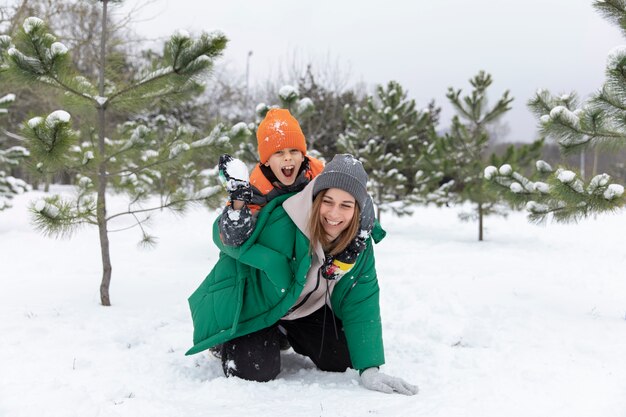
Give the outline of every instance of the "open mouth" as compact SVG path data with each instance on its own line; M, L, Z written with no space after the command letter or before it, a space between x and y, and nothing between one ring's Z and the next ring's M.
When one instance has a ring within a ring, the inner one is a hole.
M289 178L293 175L295 170L295 166L291 165L292 166L286 166L281 168L281 171L285 177Z

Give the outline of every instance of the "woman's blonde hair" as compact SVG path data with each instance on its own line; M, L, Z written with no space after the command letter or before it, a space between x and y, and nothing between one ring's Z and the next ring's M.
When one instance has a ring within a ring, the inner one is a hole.
M342 252L356 236L359 229L361 211L359 206L355 201L355 208L353 216L348 226L336 239L331 241L325 231L321 222L319 214L324 197L328 189L324 189L317 194L313 201L313 204L309 220L308 227L310 234L310 247L312 252L319 241L326 255L334 256Z

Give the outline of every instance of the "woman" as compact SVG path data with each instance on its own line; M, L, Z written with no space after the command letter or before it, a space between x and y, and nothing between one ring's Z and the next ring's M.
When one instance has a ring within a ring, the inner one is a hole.
M189 299L194 325L194 346L186 354L193 354L220 344L223 368L226 375L257 381L270 381L280 373L280 338L285 337L296 352L309 357L320 370L342 372L350 367L359 370L363 385L368 389L414 395L418 388L400 379L381 373L378 369L384 362L378 286L372 244L381 240L386 234L374 220L372 201L366 190L367 176L360 162L349 155L337 155L303 191L288 198L284 196L273 200L259 213L254 233L240 248L222 245L214 224L214 241L222 250L219 261L205 280Z

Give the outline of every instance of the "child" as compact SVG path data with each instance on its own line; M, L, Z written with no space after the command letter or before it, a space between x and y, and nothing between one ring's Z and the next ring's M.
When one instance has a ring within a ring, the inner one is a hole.
M253 232L255 225L255 214L272 199L279 195L301 191L311 180L321 172L324 166L321 161L306 155L307 148L304 135L296 119L285 109L270 109L257 130L257 137L259 160L248 179L247 169L242 162L227 155L222 155L219 162L220 176L230 196L230 202L224 209L219 221L220 239L226 246L241 246Z

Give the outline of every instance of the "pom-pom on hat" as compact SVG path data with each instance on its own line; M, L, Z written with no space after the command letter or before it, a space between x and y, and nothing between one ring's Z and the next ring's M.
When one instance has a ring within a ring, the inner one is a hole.
M270 109L259 126L256 133L260 160L262 164L266 163L273 153L286 148L292 148L297 149L306 155L306 143L304 135L297 120L293 117L287 109Z
M313 187L313 197L315 198L320 191L331 188L338 188L351 194L355 199L361 209L364 210L369 196L367 192L367 186L368 176L363 167L362 163L349 154L339 154L334 156L332 160L326 164L323 171L316 178Z

